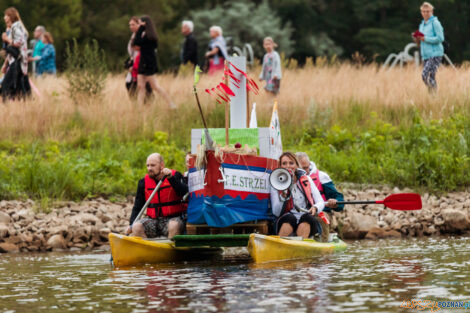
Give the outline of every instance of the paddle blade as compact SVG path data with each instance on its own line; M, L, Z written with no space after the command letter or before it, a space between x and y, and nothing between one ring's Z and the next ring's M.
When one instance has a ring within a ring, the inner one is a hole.
M387 207L396 210L421 210L422 206L421 196L416 193L401 193L399 194L393 194L387 197L383 200L383 204Z

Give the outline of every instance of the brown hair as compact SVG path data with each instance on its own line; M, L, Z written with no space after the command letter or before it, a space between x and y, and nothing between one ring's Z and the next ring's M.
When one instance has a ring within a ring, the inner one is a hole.
M137 16L132 16L129 20L129 21L133 21L137 23L138 25L139 23L139 17Z
M10 19L12 23L19 21L27 37L29 34L21 19L20 15L17 9L13 7L9 7L4 11L4 15L7 15Z
M283 153L282 153L280 157L279 158L279 166L281 165L281 161L283 157L287 157L293 160L298 168L300 167L300 165L297 158L294 153L287 151Z
M8 7L4 12L4 14L8 16L13 24L15 22L21 20L19 13L17 9L13 7Z
M54 41L52 36L50 32L45 32L43 35L44 39L46 40L48 44L53 44Z

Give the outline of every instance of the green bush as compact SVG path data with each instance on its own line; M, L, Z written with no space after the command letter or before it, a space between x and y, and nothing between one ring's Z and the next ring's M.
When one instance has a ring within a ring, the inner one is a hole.
M92 40L92 44L86 43L82 49L74 38L71 45L67 41L66 50L66 57L65 62L66 70L65 72L68 83L68 91L71 97L75 100L83 96L87 97L100 95L104 87L107 73L107 69L104 51L100 49L96 40Z
M0 165L0 195L1 199L26 198L40 199L44 198L80 200L89 197L104 196L109 197L118 195L123 196L134 193L137 185L137 181L146 174L145 160L150 153L157 152L161 153L165 160L165 165L184 172L184 162L185 152L169 142L166 133L156 132L152 141L145 140L134 142L119 142L105 136L92 136L89 144L85 147L51 141L31 144L17 144L12 147L5 147L0 145L0 155L4 161ZM9 153L3 149L13 149L13 153Z
M349 182L387 184L404 187L424 188L435 191L450 191L470 185L470 151L468 145L470 138L470 127L467 119L459 113L445 120L433 120L426 122L416 114L410 127L395 127L380 120L372 112L371 117L371 124L366 128L344 128L337 124L328 129L306 130L299 145L294 145L292 150L307 152L320 168L326 171L336 180ZM318 134L312 137L312 133Z

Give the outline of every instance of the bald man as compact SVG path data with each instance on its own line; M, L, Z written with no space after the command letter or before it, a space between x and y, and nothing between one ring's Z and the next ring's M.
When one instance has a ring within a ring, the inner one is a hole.
M130 220L130 225L126 230L126 234L130 234L144 238L165 237L171 238L175 235L182 234L185 226L185 219L187 206L182 201L183 197L188 191L188 187L183 178L181 173L171 169L165 168L163 157L157 153L149 155L146 162L147 168L147 175L139 181L135 201ZM150 196L157 185L163 178L163 181L159 189L154 196L147 209L143 218L133 224L135 219Z

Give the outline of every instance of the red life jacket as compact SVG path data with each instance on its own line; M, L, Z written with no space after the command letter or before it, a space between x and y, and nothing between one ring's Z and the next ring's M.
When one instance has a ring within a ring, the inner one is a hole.
M165 178L159 189L151 201L147 209L147 215L152 218L171 216L177 215L187 210L187 206L182 202L182 197L178 196L170 184L167 178ZM146 201L148 200L153 191L156 187L156 182L147 174L144 179L145 179L145 197ZM172 169L172 176L177 172Z
M304 194L306 197L311 208L315 204L314 200L312 196L310 184L310 182L307 175L302 175L299 179L298 183L296 184L300 184ZM293 198L291 197L287 202L286 200L285 209L284 207L285 213L286 213L293 209Z
M319 172L318 168L315 173L310 174L310 177L319 191L324 201L326 201L327 200L324 192L323 187L320 181Z
M307 199L309 204L310 204L310 207L313 207L315 203L311 192L311 187L310 182L307 175L302 175L299 179L298 185L299 183L302 188L303 192ZM293 209L294 205L293 204L293 199L292 197L287 201L286 201L284 209L284 214L288 212ZM330 223L324 212L319 212L318 215L326 224L330 224ZM326 200L323 194L323 189L321 189L320 193L321 193L324 200ZM317 169L317 179L319 183L318 171Z

